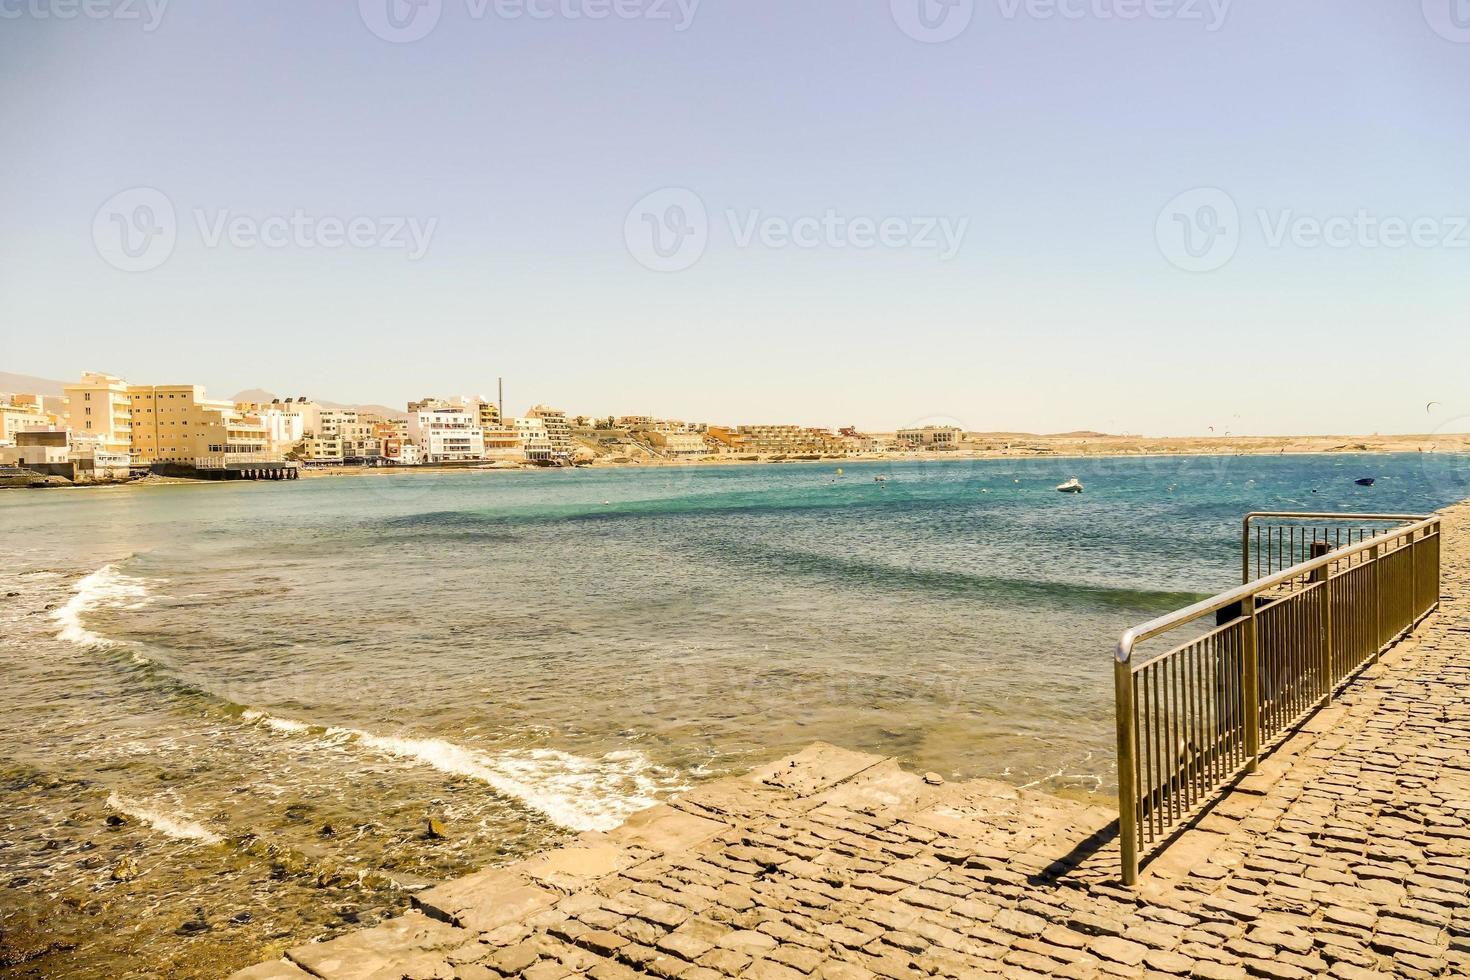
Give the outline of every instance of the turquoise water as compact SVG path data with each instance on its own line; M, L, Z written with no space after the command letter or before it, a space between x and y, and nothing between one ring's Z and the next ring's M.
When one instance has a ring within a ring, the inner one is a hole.
M37 953L16 975L208 975L401 908L407 888L541 850L581 830L605 828L672 792L824 739L958 777L989 776L1060 793L1107 794L1113 786L1110 651L1121 629L1237 583L1239 516L1252 509L1424 511L1470 495L1470 467L1462 456L1392 456L905 462L756 466L677 469L372 475L283 483L136 487L0 494L9 555L0 600L0 767L0 954ZM448 839L424 838L427 815L443 819ZM1088 485L1081 497L1052 490L1073 475ZM111 873L129 857L143 873L120 883Z

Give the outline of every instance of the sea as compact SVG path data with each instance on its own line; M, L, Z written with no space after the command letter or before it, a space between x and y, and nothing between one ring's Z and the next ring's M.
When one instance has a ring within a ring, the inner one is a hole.
M1239 519L1250 510L1424 512L1470 496L1470 459L1458 455L1356 455L947 460L568 470L383 473L283 482L0 491L5 560L0 579L0 971L5 977L211 977L396 914L425 885L533 855L709 780L744 771L818 740L897 757L906 767L1108 802L1115 791L1110 660L1121 630L1239 583ZM1054 491L1073 476L1087 487L1079 496Z

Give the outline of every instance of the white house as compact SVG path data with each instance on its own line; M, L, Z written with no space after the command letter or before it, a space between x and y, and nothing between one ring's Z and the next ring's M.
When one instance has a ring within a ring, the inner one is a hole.
M483 434L476 412L468 408L452 406L417 410L409 415L409 438L418 446L422 462L429 463L476 460L482 459L484 454Z

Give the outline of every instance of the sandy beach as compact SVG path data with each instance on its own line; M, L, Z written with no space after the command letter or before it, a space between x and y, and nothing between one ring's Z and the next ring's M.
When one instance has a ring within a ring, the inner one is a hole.
M1206 436L1158 437L1088 433L1037 435L1021 433L970 433L958 449L948 452L886 451L844 456L832 455L726 454L677 459L647 456L634 459L611 453L585 459L584 464L600 468L629 468L754 465L781 462L844 462L929 461L1005 458L1060 458L1175 456L1424 453L1470 453L1470 434L1262 436ZM347 466L302 468L302 479L361 475L383 476L448 469L488 472L515 472L539 468L529 464L524 466L382 467Z

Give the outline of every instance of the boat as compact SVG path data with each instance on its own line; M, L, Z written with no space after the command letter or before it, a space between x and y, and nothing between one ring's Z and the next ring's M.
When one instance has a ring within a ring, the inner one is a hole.
M1374 486L1376 482L1376 478L1362 478L1355 481L1356 485L1363 487L1370 487Z
M888 482L888 477L883 475L879 475L874 477L875 483L884 483Z
M1083 485L1078 479L1074 477L1064 483L1057 486L1056 490L1063 493L1078 494L1083 493L1085 489Z

